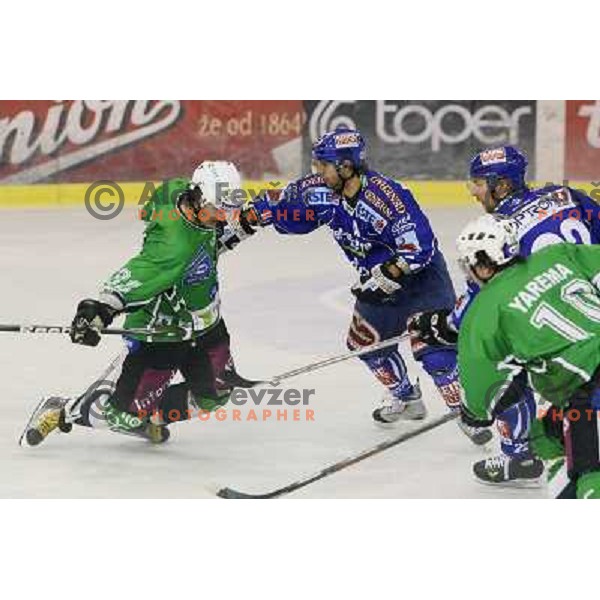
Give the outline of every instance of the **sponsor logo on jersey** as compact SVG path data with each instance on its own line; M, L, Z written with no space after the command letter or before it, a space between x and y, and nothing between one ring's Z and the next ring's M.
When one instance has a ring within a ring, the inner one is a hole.
M202 248L197 253L187 268L184 277L184 283L190 285L196 284L206 279L210 274L212 267L212 260L205 250Z
M403 251L414 253L419 252L421 249L420 243L417 235L416 228L413 224L410 229L406 230L401 234L395 238L396 245Z
M388 205L371 190L367 189L364 193L364 198L366 202L367 202L379 211L382 215L388 219L393 219L393 214L391 210Z
M407 213L400 216L394 223L392 227L392 233L397 236L413 228L415 224Z
M578 207L572 199L569 192L566 188L562 188L541 196L532 202L525 205L510 216L517 226L520 239L527 233L546 219L551 219L558 212L566 209Z
M369 182L376 186L392 204L399 214L403 214L406 210L405 206L401 199L390 184L388 180L378 175L374 175L369 178Z
M362 200L360 200L356 207L356 214L357 218L371 225L377 233L381 233L387 224L387 221L378 213Z
M344 251L359 257L364 258L372 246L371 243L365 243L358 239L348 232L346 232L343 228L339 228L332 231L334 238Z
M504 148L496 148L492 149L486 150L480 153L480 159L483 165L497 164L506 162L506 153Z
M306 204L310 206L316 206L339 205L339 199L326 187L314 187L308 189L303 193L303 197Z

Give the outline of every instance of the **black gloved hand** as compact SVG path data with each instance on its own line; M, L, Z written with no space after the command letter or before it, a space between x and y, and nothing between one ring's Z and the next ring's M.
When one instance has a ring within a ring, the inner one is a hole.
M76 315L72 322L70 334L71 342L88 346L97 346L101 338L100 330L108 326L112 321L117 312L115 309L108 305L92 299L84 299L78 305Z
M226 214L226 219L220 219L216 226L218 246L220 250L231 250L237 246L240 242L250 237L256 233L256 229L260 226L253 208L245 208L247 209L233 211Z
M458 333L454 327L450 324L448 318L451 312L449 309L441 309L437 310L418 313L410 317L408 324L408 331L410 335L412 346L416 345L423 348L434 348L442 346L453 346L457 344L458 337Z

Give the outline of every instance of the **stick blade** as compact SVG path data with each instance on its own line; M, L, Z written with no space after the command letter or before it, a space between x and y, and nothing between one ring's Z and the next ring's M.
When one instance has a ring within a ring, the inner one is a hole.
M226 499L258 499L265 498L268 496L262 495L257 495L249 494L235 490L231 488L226 487L219 490L216 495L221 498Z

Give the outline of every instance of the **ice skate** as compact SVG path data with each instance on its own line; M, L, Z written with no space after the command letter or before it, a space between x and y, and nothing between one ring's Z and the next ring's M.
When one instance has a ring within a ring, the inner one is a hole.
M114 432L126 435L130 435L143 438L155 444L164 443L169 439L170 433L166 425L153 422L147 419L140 419L137 415L122 411L113 406L109 401L103 406L103 415L110 430Z
M427 414L427 410L423 401L419 383L414 384L412 393L402 398L396 398L389 391L384 397L383 402L383 406L373 411L372 415L374 420L379 424L391 424L401 420L421 420L425 418Z
M544 467L544 462L538 459L530 457L524 458L509 457L504 455L500 455L477 462L473 466L473 472L477 481L484 484L500 486L517 487L540 487L543 481Z
M65 407L70 398L56 397L51 397L47 398L43 398L33 412L19 440L21 446L25 440L28 446L36 446L43 442L49 434L57 428L64 433L70 432L72 428L71 424L65 422Z
M249 380L238 374L235 368L232 364L228 364L220 375L215 380L217 392L220 395L229 394L235 388L249 389L263 382L259 380Z
M466 424L458 417L457 424L458 428L471 440L471 442L477 446L483 446L493 439L493 432L488 428L471 426Z

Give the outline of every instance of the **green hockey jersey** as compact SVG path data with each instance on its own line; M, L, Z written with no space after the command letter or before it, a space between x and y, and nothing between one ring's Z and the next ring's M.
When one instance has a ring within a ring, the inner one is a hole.
M574 392L592 377L600 363L600 247L564 243L550 246L498 274L484 286L470 307L459 330L458 352L460 376L465 392L465 407L474 417L490 421L496 404L515 376L524 369L528 372L530 384L544 398L559 407L564 406Z
M189 179L172 179L160 186L145 204L140 213L147 223L141 251L118 270L103 284L100 299L112 296L118 298L127 313L125 328L169 328L169 333L158 335L137 335L131 336L147 341L178 341L199 336L220 319L220 306L217 272L217 234L214 228L195 226L186 219L177 204L178 197L189 185Z

